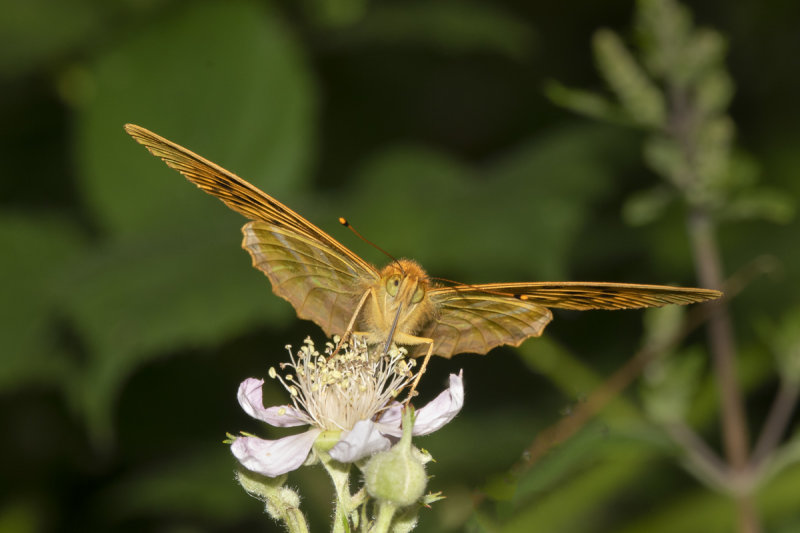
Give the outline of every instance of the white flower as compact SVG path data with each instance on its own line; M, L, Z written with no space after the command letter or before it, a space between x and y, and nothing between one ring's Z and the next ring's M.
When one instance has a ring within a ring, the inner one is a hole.
M230 446L234 456L249 470L271 477L275 477L296 469L305 462L317 438L325 431L340 433L339 441L327 452L334 460L350 463L388 448L401 437L402 404L393 399L415 378L401 351L394 349L382 357L370 356L364 344L358 344L335 355L330 355L334 346L328 342L325 356L316 352L311 341L307 339L296 358L290 354L292 362L281 364L282 371L290 367L295 373L281 377L271 368L269 376L279 379L291 395L293 404L264 408L261 391L264 380L249 378L240 385L238 395L239 404L250 416L277 427L311 426L305 432L275 440L267 440L252 436L237 437ZM454 418L463 405L463 382L460 374L450 374L449 387L428 404L417 411L413 435L424 435L434 432Z

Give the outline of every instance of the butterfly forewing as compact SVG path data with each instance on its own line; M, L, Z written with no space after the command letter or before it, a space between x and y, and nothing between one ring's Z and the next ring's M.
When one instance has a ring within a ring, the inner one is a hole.
M670 304L690 304L715 299L721 295L718 291L707 289L676 287L657 285L629 284L602 282L523 282L521 283L497 283L436 288L432 292L432 298L438 292L446 293L450 291L466 294L482 293L490 295L522 300L551 308L579 310L603 309L607 310L658 307Z
M301 318L311 319L323 328L328 335L340 334L344 332L356 306L355 302L369 285L379 279L376 269L291 209L234 174L181 146L138 126L127 124L124 129L137 141L204 191L218 198L231 208L253 221L243 226L244 238L243 246L251 253L254 265L265 273L272 282L274 292L291 303Z
M363 268L361 263L352 261L350 256L342 254L316 240L290 230L260 221L253 221L245 225L242 229L244 235L243 246L251 255L254 266L264 272L271 281L274 292L291 303L300 318L309 319L321 326L328 336L344 332L360 297L379 279L376 271Z
M374 267L364 261L326 233L274 198L266 194L243 179L210 161L177 144L136 125L128 124L124 128L135 140L144 146L154 155L160 158L169 166L178 171L201 189L223 201L227 206L252 220L259 220L292 230L316 240L340 254L348 256L350 260L361 265L362 269L375 271Z

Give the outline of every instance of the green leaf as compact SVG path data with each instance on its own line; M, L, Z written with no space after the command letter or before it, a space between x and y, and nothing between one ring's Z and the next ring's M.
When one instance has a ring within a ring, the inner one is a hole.
M666 116L666 103L663 94L644 71L616 33L609 30L600 30L595 33L593 40L593 48L597 65L602 75L617 97L630 118L636 123L652 128L661 128L665 124Z
M668 206L672 203L675 198L675 194L674 189L666 187L662 185L657 185L651 188L638 191L630 195L625 201L622 208L622 215L627 224L634 226L641 226L649 224L660 218Z
M306 10L310 18L322 26L337 27L348 27L357 22L365 15L370 0L304 0L306 5Z
M533 494L518 506L510 520L506 521L502 529L504 533L526 532L534 530L566 532L576 532L586 531L586 523L613 503L619 493L641 481L642 469L653 456L652 452L644 451L634 443L612 437L594 440L594 446L587 446L588 442L576 442L575 446L584 450L585 454L595 460L580 470L575 470L570 478L560 482L558 491L543 491ZM605 434L590 426L586 431L595 431L596 436L601 437ZM584 456L584 462L589 458Z
M704 29L697 29L691 34L682 50L682 59L675 74L675 81L682 86L687 86L696 84L705 77L714 72L724 71L724 59L727 46L724 38L716 31Z
M781 377L791 383L800 384L800 329L798 325L800 321L800 307L796 307L786 312L779 322L775 324L765 321L758 324L758 330L765 343L769 346L776 358Z
M699 111L707 116L711 116L725 112L733 97L735 88L733 81L728 73L724 69L720 68L711 70L698 80L694 88L694 100Z
M637 4L636 17L634 29L642 52L643 61L647 68L656 78L665 79L674 79L677 71L681 70L681 63L685 58L681 53L692 31L692 19L691 14L687 8L675 0L639 0Z
M590 421L573 437L561 443L554 444L551 452L539 459L518 481L518 490L514 497L519 502L523 502L534 496L541 496L570 483L570 479L578 472L584 471L597 464L598 459L619 444L609 439L608 428L601 423L594 421Z
M42 531L46 528L45 524L47 514L44 509L42 503L36 500L36 496L29 494L25 494L17 497L10 501L6 501L0 511L0 533L34 533Z
M64 351L55 327L58 320L64 318L59 308L67 284L63 274L64 269L75 262L85 248L84 240L70 221L56 217L37 217L7 212L0 214L0 249L4 250L4 257L0 264L0 291L3 295L3 304L0 308L0 345L2 349L2 363L0 367L0 390L8 391L34 383L50 383L65 384L74 371L73 362Z
M339 36L341 42L355 45L396 44L422 45L449 53L458 54L480 52L496 53L517 60L523 60L530 55L533 47L533 30L511 14L506 12L498 5L489 3L446 0L433 2L375 3L360 24L348 29L347 33Z
M315 99L307 67L294 40L274 10L256 1L236 0L231 2L188 4L99 57L88 69L96 88L96 96L79 111L77 148L83 188L106 240L72 274L68 309L91 355L82 380L74 385L73 398L86 415L93 438L101 445L111 440L111 415L120 386L139 365L176 349L219 343L257 323L289 319L292 308L270 294L268 281L250 266L248 255L239 249L241 217L200 191L137 144L121 129L124 122L137 122L245 176L278 196L303 186L311 161Z
M209 200L189 188L182 178L150 155L121 130L124 123L138 123L238 173L276 195L301 185L311 164L315 98L308 70L297 44L274 9L253 0L237 0L221 3L190 3L103 54L89 67L97 94L79 115L77 153L87 200L105 231L114 236L158 231L189 219L225 218L224 209L214 211Z
M631 125L632 121L626 115L624 111L605 97L595 92L571 88L554 81L549 81L545 86L545 95L555 104L585 116L603 121L625 125Z
M750 189L731 199L722 207L720 217L731 220L748 220L759 219L781 224L788 224L795 216L796 202L783 191L765 187L757 187Z
M729 116L717 116L703 122L697 135L695 151L696 157L695 166L699 188L715 189L711 193L725 192L728 178L731 174L730 169L730 162L732 145L735 134L735 125Z
M196 445L190 453L169 458L153 468L131 470L101 492L91 508L103 513L113 512L117 521L134 522L151 516L173 516L178 512L203 520L207 526L214 524L224 525L252 514L253 505L233 479L234 461L225 446L217 446L210 448L206 445Z
M547 336L543 336L534 342L523 343L517 350L522 361L526 365L536 374L542 374L552 381L569 398L584 398L603 384L605 378L594 371L581 360ZM608 420L619 419L630 419L638 416L636 407L623 397L614 398L603 410L604 415Z
M684 325L684 319L687 307L676 305L663 306L665 307L647 309L644 313L644 346L649 347L653 349L662 350L671 343L672 339L678 338Z
M705 365L706 353L700 350L691 350L678 354L674 354L651 363L644 374L642 393L644 407L650 418L659 423L682 422L686 420L691 403L697 392Z
M347 218L357 227L368 227L367 235L381 235L380 245L396 256L410 256L420 261L432 275L458 275L464 282L504 279L565 279L568 255L587 213L587 206L607 192L614 173L606 156L618 140L608 129L590 126L555 130L543 137L530 140L489 162L481 169L475 169L444 154L420 147L398 146L378 154L364 165L357 177L354 193L347 195L346 202L357 210ZM385 213L392 210L402 217L402 225Z
M75 47L86 38L101 20L102 10L97 9L98 5L90 0L74 0L67 2L54 2L47 0L31 0L23 2L3 2L1 7L3 15L0 20L0 71L10 79L33 70L40 64L53 61L71 47Z
M678 144L671 138L660 135L654 135L649 137L644 141L643 152L643 156L645 161L650 168L659 175L672 183L679 188L683 189L689 186L690 182L688 181L689 169Z
M99 248L72 272L70 298L67 309L84 339L89 355L84 375L75 385L73 396L85 414L93 437L100 446L108 444L112 434L111 414L121 386L133 371L146 362L181 348L204 347L219 343L258 324L285 324L293 315L291 306L271 294L268 281L261 273L250 267L250 258L238 246L237 232L232 228L226 231L215 231L207 226L191 227L181 226L164 230L160 236L123 240Z

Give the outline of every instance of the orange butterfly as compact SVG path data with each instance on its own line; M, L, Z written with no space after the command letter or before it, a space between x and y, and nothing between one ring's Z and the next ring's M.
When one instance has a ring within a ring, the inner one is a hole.
M717 290L650 285L595 282L532 282L437 286L417 263L408 259L397 260L378 270L291 209L234 174L188 150L139 126L128 124L124 128L139 143L195 184L250 220L243 227L243 246L250 254L254 265L270 279L274 292L293 305L299 317L315 321L328 336L349 334L356 326L370 343L388 342L392 337L398 344L427 346L427 350L418 350L414 356L435 354L447 358L461 352L484 353L499 345L518 345L527 338L539 336L552 318L551 308L580 310L640 308L707 301L722 296Z

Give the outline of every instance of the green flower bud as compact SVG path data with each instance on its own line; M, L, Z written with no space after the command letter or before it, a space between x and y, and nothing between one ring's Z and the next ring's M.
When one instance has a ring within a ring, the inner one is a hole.
M424 494L427 484L427 476L418 451L411 444L413 412L407 407L403 420L403 435L400 441L390 450L373 455L364 466L365 485L369 494L380 502L389 503L399 508L408 506L418 501Z

